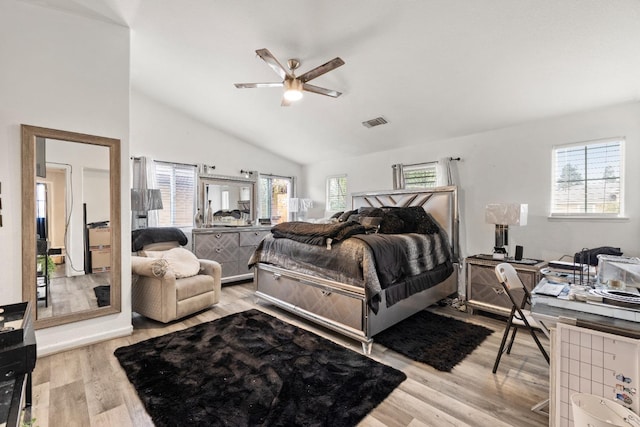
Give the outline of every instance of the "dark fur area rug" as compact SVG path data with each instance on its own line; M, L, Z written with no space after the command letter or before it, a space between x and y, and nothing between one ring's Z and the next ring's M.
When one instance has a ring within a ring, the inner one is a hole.
M382 401L407 377L404 373L340 346L326 339L253 309L118 349L115 353L156 426L182 426L186 425L211 426L353 426Z
M97 301L98 307L109 306L110 304L110 285L101 285L93 288Z
M449 372L460 362L484 341L493 331L482 326L439 315L423 310L395 325L374 336L374 341L387 347L412 359L429 365L440 371Z

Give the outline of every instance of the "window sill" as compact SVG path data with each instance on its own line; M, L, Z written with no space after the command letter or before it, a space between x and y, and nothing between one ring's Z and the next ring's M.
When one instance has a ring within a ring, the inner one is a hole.
M568 216L549 216L546 218L550 221L594 221L625 222L630 220L630 217L620 216L612 217L602 216L590 216L570 215Z

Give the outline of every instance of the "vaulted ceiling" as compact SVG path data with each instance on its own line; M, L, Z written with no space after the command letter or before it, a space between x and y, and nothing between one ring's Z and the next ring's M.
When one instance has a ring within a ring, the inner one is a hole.
M291 0L19 0L128 26L132 29L132 88L214 127L302 164L435 141L606 106L640 100L640 1L632 0ZM298 75L339 55L347 63L311 83L343 92L338 99L309 93L291 107L280 107L281 88L236 89L234 82L278 82L278 77L254 52L267 47L284 65L289 57L301 60ZM361 122L382 116L390 123L369 129Z

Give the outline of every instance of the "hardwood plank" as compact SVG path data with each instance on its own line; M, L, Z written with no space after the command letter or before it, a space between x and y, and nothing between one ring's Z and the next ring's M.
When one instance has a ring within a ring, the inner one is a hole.
M530 337L524 334L518 334L511 355L504 355L497 374L491 372L505 323L498 319L455 311L449 307L433 307L432 311L485 326L495 331L480 346L449 373L441 372L429 366L413 361L374 342L371 358L404 371L408 378L391 395L361 421L360 426L479 426L502 427L509 425L539 427L548 425L548 418L532 412L530 407L548 396L548 366ZM32 411L40 427L70 425L83 425L101 426L114 425L153 426L152 421L113 353L116 348L213 320L251 308L255 308L320 335L357 352L361 351L361 344L304 320L263 302L255 302L253 282L223 286L220 303L209 309L188 318L165 325L134 314L132 321L134 328L133 335L99 343L86 347L44 357L38 360L34 374L34 404ZM548 346L548 340L543 339L543 345Z

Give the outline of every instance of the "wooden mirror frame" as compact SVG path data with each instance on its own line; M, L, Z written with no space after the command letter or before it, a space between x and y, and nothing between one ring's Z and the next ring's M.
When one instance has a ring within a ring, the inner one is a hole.
M121 161L120 140L116 139L32 126L22 124L21 128L22 138L22 290L23 301L32 301L31 308L35 328L38 329L56 326L121 312L121 181L120 177ZM36 199L35 195L36 181L36 137L101 146L109 148L110 204L111 247L111 264L110 305L93 309L39 319L37 318L36 279Z

